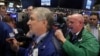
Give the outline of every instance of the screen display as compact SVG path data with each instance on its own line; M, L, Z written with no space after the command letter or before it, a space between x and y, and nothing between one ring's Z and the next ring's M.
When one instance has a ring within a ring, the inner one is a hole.
M41 0L41 6L50 6L51 4L51 0Z
M95 2L95 0L84 0L83 8L87 10L89 10L93 9L93 6Z
M91 0L87 0L86 7L86 9L91 9L92 1Z
M14 5L14 3L10 2L8 6L9 7L13 7Z
M16 18L17 16L17 14L11 14L9 15L13 18Z
M16 9L12 7L8 7L7 10L8 13L15 13L16 11Z
M16 13L10 13L10 17L11 17L16 21L18 21L18 14Z

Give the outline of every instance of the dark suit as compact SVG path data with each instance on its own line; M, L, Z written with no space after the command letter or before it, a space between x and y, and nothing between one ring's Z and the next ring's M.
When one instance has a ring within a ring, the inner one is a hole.
M5 36L3 31L4 31L3 23L1 21L0 24L0 56L3 56L2 52L3 53L2 51L4 50L2 50L3 48L2 44L3 46Z
M52 31L48 33L45 37L46 38L43 38L37 46L34 47L38 48L39 52L38 51L38 56L63 56L61 54L63 53L58 53L58 51L56 49L52 40L52 38L53 36L54 38L53 33ZM18 53L19 55L17 56L28 56L28 54L30 50L29 51L30 47L27 49L20 48L20 49ZM62 52L62 51L61 50L61 52Z

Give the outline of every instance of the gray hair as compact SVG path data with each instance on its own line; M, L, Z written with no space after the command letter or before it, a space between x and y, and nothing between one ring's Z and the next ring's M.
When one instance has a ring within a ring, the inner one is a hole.
M53 12L51 11L47 8L42 7L39 7L35 8L32 12L32 14L35 14L37 16L38 20L47 20L48 24L48 28L52 28L51 27L54 21Z

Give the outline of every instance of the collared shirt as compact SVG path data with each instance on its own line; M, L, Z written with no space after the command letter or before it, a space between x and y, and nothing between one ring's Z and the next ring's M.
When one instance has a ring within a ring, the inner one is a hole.
M74 34L72 32L72 36L73 35L79 36L77 35L81 32L80 31Z
M92 33L96 38L98 41L98 28L94 27L91 27L91 31Z
M34 38L36 39L34 39L37 44L44 38L46 37L44 36L46 36L48 32L45 33L37 37Z
M48 32L45 33L39 36L34 38L34 42L36 43L33 43L33 44L29 50L30 50L28 56L38 56L38 48L36 46L41 43L39 42L43 39L44 39Z
M76 35L77 35L81 32L80 31L75 34Z
M80 32L80 31L74 34L71 35L73 35L72 40L72 41L75 40Z

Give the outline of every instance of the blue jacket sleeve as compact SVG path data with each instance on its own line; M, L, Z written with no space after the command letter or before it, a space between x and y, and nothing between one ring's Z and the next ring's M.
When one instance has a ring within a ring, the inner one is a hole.
M19 56L25 56L26 50L25 48L20 47L17 54Z

